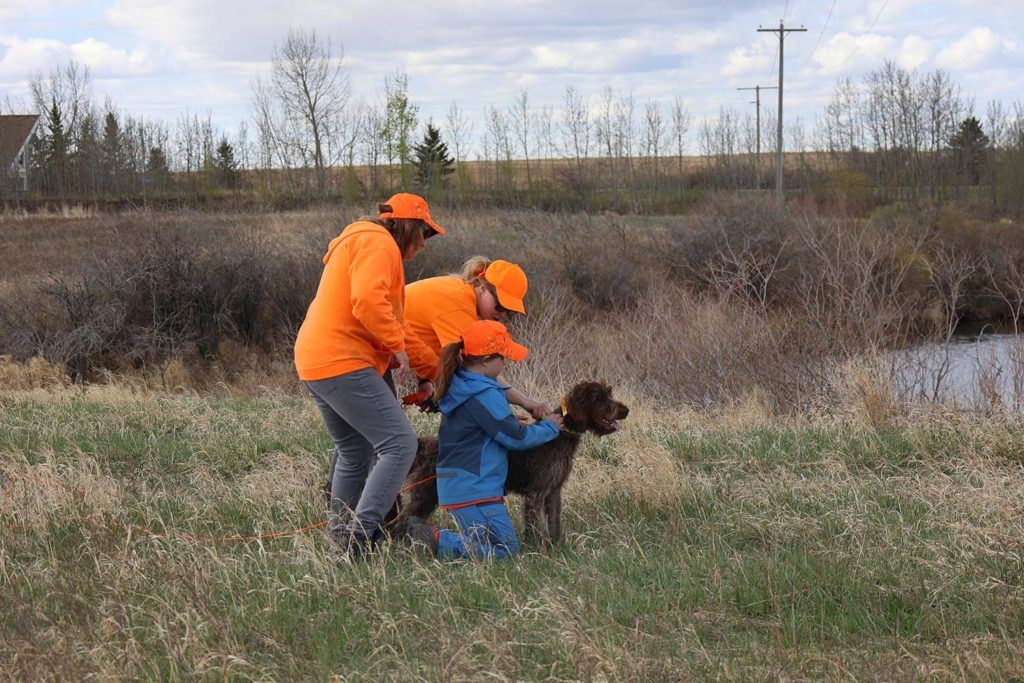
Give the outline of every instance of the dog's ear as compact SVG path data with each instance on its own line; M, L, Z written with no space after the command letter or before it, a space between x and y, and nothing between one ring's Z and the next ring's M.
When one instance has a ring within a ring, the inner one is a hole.
M595 407L610 398L611 390L607 385L600 382L584 381L575 385L566 398L566 404L569 414L578 421L590 422Z

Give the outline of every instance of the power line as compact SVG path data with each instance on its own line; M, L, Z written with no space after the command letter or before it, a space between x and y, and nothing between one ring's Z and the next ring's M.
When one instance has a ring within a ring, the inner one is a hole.
M796 32L806 32L807 28L786 28L781 20L778 29L757 28L757 32L767 32L778 33L779 43L778 63L779 69L778 92L777 127L776 166L776 205L781 210L783 206L783 86L784 62L784 41L787 33Z
M808 56L800 66L801 68L807 64L813 56L829 24L832 15L838 0L833 0L832 4L829 11L823 27L811 51Z
M871 33L878 20L884 11L888 3L888 0L884 0L882 6L869 27L866 33L862 36L853 50L843 61L830 68L826 69L826 71L834 71L848 62L857 52L865 40Z
M789 0L786 0L784 7L784 11L781 18L780 23L784 23L788 13ZM769 74L769 78L773 75L776 67L778 55L773 55L773 62Z
M756 106L756 155L755 172L757 189L760 190L761 186L761 144L760 91L763 90L777 89L777 87L770 87L757 85L753 87L745 87L737 88L737 90L744 91L755 90L756 100L753 102Z

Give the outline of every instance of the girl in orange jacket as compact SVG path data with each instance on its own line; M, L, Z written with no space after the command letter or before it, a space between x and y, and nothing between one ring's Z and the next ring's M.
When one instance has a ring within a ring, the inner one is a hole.
M380 207L379 219L364 217L347 226L328 246L321 281L297 337L294 352L297 371L321 413L335 446L331 477L331 511L328 520L332 538L353 558L368 550L380 534L379 524L395 499L415 455L417 444L415 434L397 401L389 368L396 368L401 380L414 373L426 381L437 373L437 357L404 323L405 293L402 261L410 259L423 247L426 239L445 230L431 219L427 203L419 196L404 193L395 195Z
M502 260L491 261L480 255L467 260L460 273L419 280L406 286L406 319L409 329L439 357L446 345L459 341L464 331L477 320L505 321L510 313L526 314L524 300L528 285L526 275L517 264ZM552 411L547 405L509 386L507 393L509 403L521 406L539 420ZM508 386L503 377L497 379L502 385Z

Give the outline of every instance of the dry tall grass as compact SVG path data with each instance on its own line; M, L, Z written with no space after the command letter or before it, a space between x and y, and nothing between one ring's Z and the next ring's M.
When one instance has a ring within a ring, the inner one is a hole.
M927 408L873 429L859 420L855 405L827 416L778 419L753 397L713 411L668 408L652 397L621 393L633 407L625 432L585 443L566 493L568 538L554 549L532 548L517 562L439 565L392 546L365 564L338 567L327 562L325 534L317 532L253 543L199 543L149 537L138 529L227 536L299 527L321 518L319 491L330 443L310 402L277 392L249 399L153 394L114 385L78 390L5 392L0 401L0 478L27 474L61 483L65 489L18 478L0 505L0 523L32 526L0 533L1 669L16 679L229 677L247 680L339 676L347 680L591 679L790 678L995 678L1024 676L1024 566L1021 559L1024 434L1015 418L1001 414L973 420ZM437 427L417 414L417 429L429 432Z

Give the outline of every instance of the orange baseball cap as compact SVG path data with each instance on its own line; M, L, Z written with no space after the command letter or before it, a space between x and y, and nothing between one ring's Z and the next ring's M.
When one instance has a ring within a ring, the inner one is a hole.
M524 314L526 314L523 299L527 293L528 285L527 277L521 267L516 264L502 260L496 260L489 264L483 274L484 279L495 287L499 304L504 308Z
M506 327L501 322L486 320L478 320L470 325L462 335L463 347L463 354L474 356L487 356L495 354L499 354L512 361L521 361L525 359L528 353L528 349L512 340Z
M428 204L422 197L409 193L397 193L385 202L392 208L391 212L380 213L380 218L411 219L418 219L424 221L438 234L444 234L445 230L431 219Z

